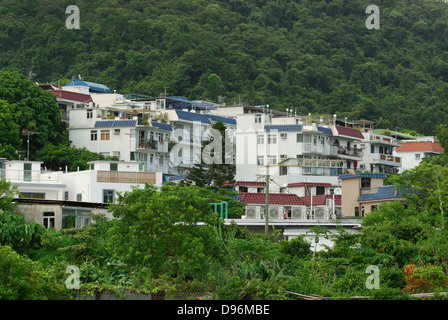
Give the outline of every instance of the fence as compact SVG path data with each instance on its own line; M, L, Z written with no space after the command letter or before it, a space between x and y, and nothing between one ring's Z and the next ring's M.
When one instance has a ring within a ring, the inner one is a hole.
M156 178L154 173L138 172L113 171L112 171L98 171L97 176L97 182L116 183L133 183L144 184L146 181L150 184L155 184Z
M213 292L200 292L178 291L159 291L155 293L141 293L129 290L119 290L115 291L109 290L98 291L90 292L86 294L81 291L78 293L77 298L79 300L148 300L217 300L217 294Z

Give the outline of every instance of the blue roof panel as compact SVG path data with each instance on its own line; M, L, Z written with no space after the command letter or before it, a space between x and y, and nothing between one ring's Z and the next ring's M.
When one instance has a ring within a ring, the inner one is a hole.
M377 193L371 194L362 194L358 197L358 201L370 201L387 199L400 198L400 196L404 193L397 189L398 186L394 185L389 185L387 186L382 186L378 187L378 189Z
M303 126L301 125L269 125L265 126L265 131L267 131L276 130L280 132L291 131L302 131Z
M106 86L101 84L79 80L74 80L64 85L67 86L82 86L89 87L89 91L91 92L100 93L111 93L111 90Z
M175 110L177 115L179 119L189 121L193 121L191 122L197 121L203 123L210 124L210 122L208 118L205 115L201 114L183 111L179 110Z
M332 130L329 128L325 127L317 126L318 131L324 134L328 135L332 135Z
M172 129L171 125L163 123L155 122L156 121L151 121L152 126L162 130L171 131L172 131Z
M339 176L339 179L343 179L360 178L381 178L386 179L386 175L385 174L377 173L358 173L356 174L346 174Z
M236 119L229 118L215 115L209 114L205 114L206 117L210 119L209 120L216 122L221 121L224 123L235 125L236 125Z
M123 127L135 127L137 124L137 120L101 120L95 122L95 128L104 128Z

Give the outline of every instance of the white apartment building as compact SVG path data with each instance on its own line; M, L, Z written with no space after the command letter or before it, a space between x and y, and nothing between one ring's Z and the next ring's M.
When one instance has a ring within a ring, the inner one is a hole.
M5 159L0 159L0 177L10 182L12 186L17 186L20 195L14 200L17 204L19 211L23 213L28 222L43 224L47 229L52 227L57 230L68 227L81 227L92 222L91 213L103 213L109 217L113 217L107 211L107 203L115 201L117 192L125 193L131 191L133 187L143 188L146 183L161 185L164 175L160 172L151 173L144 171L141 163L134 161L91 161L89 170L66 173L61 171L55 172L49 171L42 167L42 163L35 161L9 161Z
M48 171L42 168L42 162L32 161L21 161L17 160L9 161L5 159L0 159L0 177L10 182L12 186L16 186L21 195L21 197L33 199L46 199L59 200L63 199L63 191L66 186L63 180L63 173Z
M443 153L444 151L440 144L430 137L429 136L427 140L422 137L417 140L409 140L397 142L401 145L394 150L394 156L401 157L402 161L401 171L409 170L419 165L422 160L427 157L431 157L439 155Z
M169 149L168 144L172 129L170 125L150 120L146 120L143 125L137 116L130 119L123 117L118 117L110 119L105 118L107 111L99 108L84 109L75 109L70 111L69 138L75 147L80 148L84 147L93 152L102 154L106 156L115 156L124 161L137 161L143 165L143 170L151 172L157 172L170 173L169 158Z
M399 172L402 165L401 158L400 156L394 155L394 150L398 147L400 147L395 138L388 136L372 133L374 132L366 132L361 134L365 137L357 146L363 151L364 155L362 160L359 164L359 171L370 171L376 173L394 173Z
M133 161L94 161L89 163L90 169L76 172L64 173L63 177L66 187L64 190L64 200L71 201L77 201L99 203L104 203L113 202L116 198L116 192L124 193L132 190L132 187L136 187L143 188L146 183L157 185L161 185L164 175L160 172L146 172L141 163Z
M274 120L270 114L263 114L251 113L237 116L237 144L236 148L237 170L235 181L249 181L258 179L266 174L266 165L269 165L269 174L274 182L269 186L272 192L284 191L288 184L301 182L329 183L337 187L338 181L338 176L356 168L356 162L362 160L362 152L354 146L363 137L359 130L330 125L318 125L314 123L304 123L293 118L287 121L294 124L272 124L273 122L280 123L278 119Z
M234 130L236 127L236 120L207 113L198 113L193 111L175 110L166 110L167 119L172 128L172 133L171 140L174 146L170 153L170 158L172 166L176 168L176 173L179 175L187 174L194 164L201 162L201 156L202 141L208 139L207 130L215 123L219 121L223 122L228 130Z

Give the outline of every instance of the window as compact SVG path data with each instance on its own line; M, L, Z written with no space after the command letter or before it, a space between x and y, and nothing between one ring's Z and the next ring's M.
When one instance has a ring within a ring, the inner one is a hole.
M118 171L118 163L110 163L110 171Z
M269 156L268 157L268 164L275 165L277 162L277 156L275 155L271 155Z
M317 186L316 189L316 195L324 195L325 193L325 187L319 186Z
M279 175L287 175L288 171L287 169L289 168L285 166L280 166L279 169Z
M261 123L261 116L256 116L255 119L255 123Z
M248 188L243 186L240 186L239 188L239 192L242 193L247 193L248 192Z
M264 188L257 188L257 193L264 193Z
M110 140L110 130L101 130L101 140Z
M87 110L87 119L89 119L93 118L93 110L89 109L91 110Z
M420 153L416 153L415 155L415 159L420 159L421 158L421 154Z
M355 216L358 217L359 215L359 207L355 207Z
M257 144L264 144L264 135L257 135Z
M35 193L27 192L24 192L20 193L20 198L35 199L45 199L45 193Z
M30 163L24 163L24 171L23 180L26 181L31 181L32 179L32 173L31 168L32 170L32 164Z
M371 182L370 178L361 178L361 188L370 188L371 186Z
M301 134L297 134L296 142L299 143L303 142L303 135Z
M70 192L66 191L64 193L64 200L67 201L69 200L69 193Z
M313 145L317 145L317 136L314 135L313 138Z
M257 165L264 165L264 156L257 156Z
M103 201L104 203L113 202L114 198L114 190L105 190L107 189L103 190Z
M76 197L77 201L82 201L82 193L78 193Z
M268 144L277 144L277 135L275 134L268 134Z
M90 137L91 141L97 141L98 139L98 135L97 130L92 130L90 133Z
M54 228L55 224L55 213L53 212L44 212L43 215L43 224L46 229L53 228Z

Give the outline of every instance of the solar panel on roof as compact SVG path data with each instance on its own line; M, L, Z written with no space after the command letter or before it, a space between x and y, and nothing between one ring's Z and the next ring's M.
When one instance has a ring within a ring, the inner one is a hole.
M266 131L276 130L280 132L281 131L302 131L303 126L301 125L269 125L264 127Z
M151 123L153 127L156 127L162 130L172 131L172 129L171 125L163 123L156 122L152 121Z
M136 126L137 122L137 120L101 120L95 122L95 128L102 128L121 127L132 127Z

